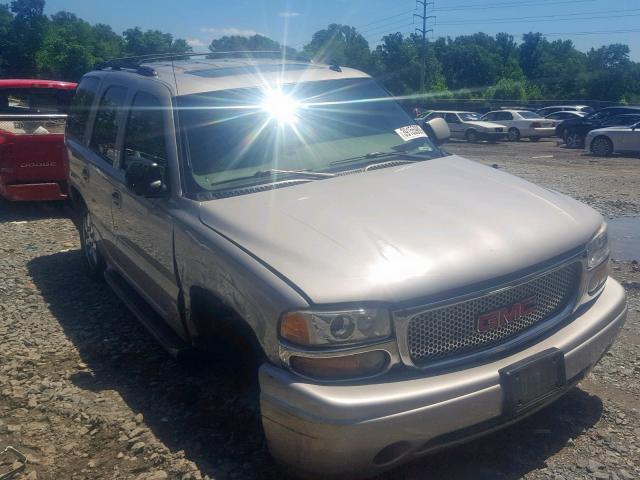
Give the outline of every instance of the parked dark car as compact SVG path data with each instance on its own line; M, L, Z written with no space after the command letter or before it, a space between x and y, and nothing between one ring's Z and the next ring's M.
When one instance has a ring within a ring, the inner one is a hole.
M587 134L593 129L621 125L618 121L623 120L616 117L627 114L640 114L640 107L606 107L582 118L568 119L560 123L556 128L556 136L563 139L568 148L582 148Z

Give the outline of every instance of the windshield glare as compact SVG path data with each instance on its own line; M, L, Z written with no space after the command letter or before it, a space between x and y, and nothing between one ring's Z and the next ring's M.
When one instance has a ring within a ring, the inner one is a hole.
M254 177L258 172L274 169L319 171L338 168L352 168L351 159L355 162L372 153L395 153L407 152L423 154L425 159L441 154L424 133L396 102L371 78L310 82L282 86L279 90L252 88L220 91L177 97L179 114L188 149L190 172L197 188L208 190L228 187L228 183L242 180L251 183L265 182L264 178Z
M480 120L480 115L476 113L468 112L462 112L458 114L462 121L476 121Z
M529 119L542 118L539 114L529 111L519 111L520 116L525 119Z

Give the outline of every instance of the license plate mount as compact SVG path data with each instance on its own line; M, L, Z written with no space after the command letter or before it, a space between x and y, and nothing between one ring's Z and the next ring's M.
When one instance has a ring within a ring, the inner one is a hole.
M499 371L504 394L504 413L514 415L534 407L557 393L567 385L564 357L563 351L556 348L551 348L514 364L505 367Z

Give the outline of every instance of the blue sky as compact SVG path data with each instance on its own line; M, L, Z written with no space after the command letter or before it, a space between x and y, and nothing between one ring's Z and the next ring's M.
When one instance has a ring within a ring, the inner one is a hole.
M47 0L46 13L67 10L92 23L108 23L119 33L130 27L139 26L145 29L158 29L189 40L196 51L205 49L212 39L227 34L249 34L260 33L299 48L307 42L313 33L331 23L340 23L357 26L373 47L384 34L399 31L406 34L414 30L412 15L416 4L414 0L177 0ZM640 0L436 0L430 13L437 16L433 27L435 36L453 36L481 31L492 34L503 31L513 34L518 40L523 32L536 31L550 34L548 39L571 38L579 49L586 50L593 46L617 42L626 43L630 46L632 58L640 62Z

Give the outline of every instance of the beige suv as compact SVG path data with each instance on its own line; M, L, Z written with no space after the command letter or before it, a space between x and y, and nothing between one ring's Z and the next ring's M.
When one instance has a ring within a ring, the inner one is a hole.
M623 288L608 276L609 245L602 216L582 203L500 171L443 151L437 145L447 133L432 141L376 81L358 70L244 54L239 57L209 55L199 59L185 56L114 61L84 76L78 87L66 140L72 194L79 216L80 235L89 273L106 281L169 352L177 356L220 337L243 342L259 359L260 402L265 435L273 455L290 470L317 477L374 475L406 461L507 425L550 403L582 379L612 344L624 321L627 308Z

